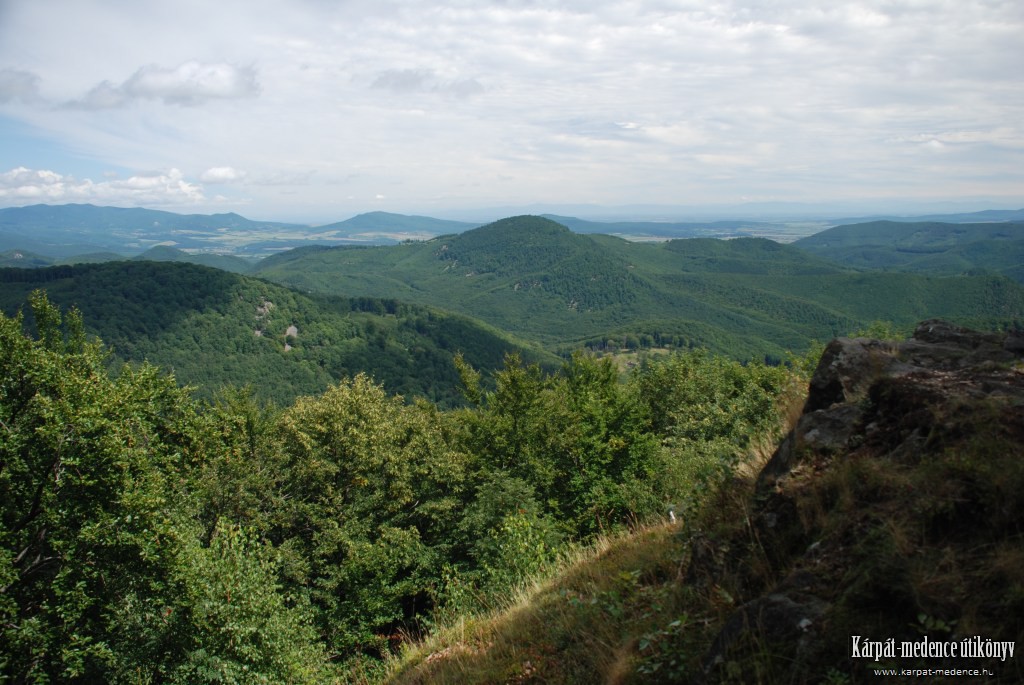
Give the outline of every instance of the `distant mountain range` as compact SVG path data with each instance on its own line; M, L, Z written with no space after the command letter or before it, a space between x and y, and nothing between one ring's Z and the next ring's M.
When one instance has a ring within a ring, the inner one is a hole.
M346 220L330 224L318 226L316 230L325 234L332 233L339 237L360 238L364 239L378 237L390 241L396 241L410 237L422 239L445 234L459 233L477 227L480 223L444 220L423 216L414 216L378 211L358 215Z
M544 214L543 217L561 224L578 233L621 235L642 237L647 236L667 238L712 237L729 237L741 235L752 235L758 232L772 232L777 225L770 222L741 221L679 222L623 221L603 222L586 220L572 217Z
M301 224L250 220L237 214L190 215L140 208L99 207L85 204L38 205L0 209L0 253L17 252L23 256L6 255L7 265L39 265L30 261L13 261L27 258L55 263L96 261L109 254L131 258L156 247L170 247L189 255L227 255L255 260L298 247L313 245L369 245L390 244L460 233L482 225L478 222L457 221L384 212L364 213L339 222L316 226ZM637 240L658 240L699 237L767 237L780 242L790 242L834 225L821 222L788 222L776 220L644 221L597 221L559 215L545 215L577 233L617 235ZM983 212L921 218L884 217L893 221L995 222L1024 220L1024 210L992 210ZM208 264L209 258L177 257Z
M976 223L1024 221L1024 208L1014 210L985 210L976 212L920 215L916 216L878 215L866 217L842 219L834 222L838 225L884 221L889 221L905 223L939 222L944 223Z
M362 370L371 372L392 391L453 402L458 383L451 357L460 349L477 368L495 368L508 350L547 364L557 363L555 355L583 347L601 350L704 347L742 359L784 359L789 351L805 351L812 339L826 340L884 320L905 328L925 318L940 317L979 328L1019 326L1024 322L1023 222L958 224L876 222L836 227L788 245L761 238L628 241L613 235L575 232L548 217L520 216L430 239L389 245L307 246L281 252L258 261L156 245L129 261L44 267L51 258L20 249L0 253L0 264L24 267L0 270L0 306L10 312L22 305L31 289L46 288L57 303L81 307L88 325L126 360L148 359L174 370L180 380L212 386L254 382L278 401L322 389L334 379ZM388 225L396 218L378 214L347 224L355 231ZM106 261L110 253L93 253L66 261ZM406 228L418 225L426 217L409 217Z
M97 207L92 205L71 204L58 206L44 205L0 209L0 250L28 252L55 262L106 252L126 257L136 256L156 247L176 249L191 255L230 255L238 257L259 258L281 251L310 244L394 244L406 239L422 239L446 233L462 232L480 224L379 212L362 214L344 221L322 226L249 220L237 214L183 215L164 211L136 208Z
M156 210L137 208L98 207L87 204L39 205L0 209L0 250L22 249L59 259L82 254L109 251L124 255L134 255L160 244L199 251L217 251L242 236L285 236L307 228L296 224L252 221L234 213L207 215L185 215Z

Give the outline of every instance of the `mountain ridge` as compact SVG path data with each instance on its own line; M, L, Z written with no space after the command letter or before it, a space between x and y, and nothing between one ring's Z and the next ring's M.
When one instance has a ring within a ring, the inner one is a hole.
M425 216L400 214L381 211L373 211L359 214L341 221L316 226L316 230L332 230L349 236L375 232L386 232L390 233L407 231L428 232L435 234L455 233L479 226L478 223L448 220Z
M954 223L1002 222L1013 221L1024 221L1024 208L1011 210L995 210L991 209L972 212L966 212L939 214L909 215L883 214L873 216L844 218L836 221L836 225L841 225L886 220L896 222L931 222Z
M268 282L197 264L132 260L97 264L56 266L38 269L0 269L0 308L10 315L23 307L33 289L45 289L52 303L81 310L88 331L104 340L121 361L135 363L147 360L174 371L179 382L200 387L207 397L224 384L252 386L258 396L285 404L299 395L318 393L342 378L365 372L377 378L391 393L424 397L448 405L460 402L460 383L453 357L461 351L467 362L487 371L502 366L504 353L515 353L549 367L559 363L555 357L469 317L381 298L332 298L302 294Z
M1019 282L1024 282L1024 221L979 223L907 222L876 221L866 223L838 226L797 241L793 245L819 256L856 268L880 269L952 275L960 273L994 272L1002 274Z
M975 276L954 280L900 273L867 273L811 255L796 247L755 238L724 241L693 239L654 244L630 242L613 236L580 234L544 217L511 217L453 236L444 236L421 243L361 249L333 248L280 255L256 266L255 274L298 289L350 295L379 295L455 309L550 346L572 346L639 332L654 339L683 336L685 343L757 358L766 354L781 358L813 338L826 339L879 319L894 320L906 326L930 314L967 318L990 312L1001 320L1021 318L1024 290L1011 282L1001 283L998 276ZM895 295L901 291L908 296L905 302Z

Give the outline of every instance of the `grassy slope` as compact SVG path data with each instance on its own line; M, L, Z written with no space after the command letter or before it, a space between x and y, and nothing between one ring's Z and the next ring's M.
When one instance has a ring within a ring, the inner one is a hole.
M629 535L602 539L590 547L566 554L558 568L509 596L508 603L487 614L460 617L422 642L408 644L401 658L391 664L387 682L404 685L537 682L566 683L623 682L636 668L633 655L640 636L654 635L670 625L685 608L685 596L675 584L684 564L686 549L680 527L664 524Z

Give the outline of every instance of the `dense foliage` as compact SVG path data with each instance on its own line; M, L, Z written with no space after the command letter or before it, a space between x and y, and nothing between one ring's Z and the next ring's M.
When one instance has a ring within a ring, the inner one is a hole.
M556 222L540 217L512 217L454 236L444 236L421 243L361 249L342 248L297 250L265 259L255 270L263 277L304 291L388 297L456 310L559 351L580 347L637 349L649 346L702 347L740 359L782 359L788 350L804 351L810 339L829 339L881 318L907 327L927 317L940 317L984 329L1024 319L1024 288L1005 276L961 269L923 274L857 271L793 246L755 238L731 240L691 239L654 243L629 242L611 235L577 235ZM1010 241L988 241L988 252L1009 247ZM897 247L884 246L895 255Z
M64 316L43 295L32 296L36 337L27 337L22 317L0 317L0 631L0 672L15 682L323 682L360 662L368 669L389 647L397 631L424 629L435 612L480 605L550 561L561 546L684 506L747 451L751 434L776 427L779 401L792 380L785 368L730 362L700 352L648 362L624 381L611 361L577 354L555 374L510 355L490 386L464 358L457 363L470 407L445 411L425 401L408 404L362 374L278 410L241 391L224 391L213 404L199 403L151 365L109 374L105 349L86 338L79 314Z
M271 680L309 680L322 661L302 605L279 592L275 557L270 547L238 526L224 523L205 535L197 524L195 483L211 450L207 420L171 379L148 366L110 378L101 347L86 341L79 317L72 315L62 329L58 311L40 296L33 301L39 340L25 338L18 319L0 318L0 423L5 437L0 443L0 498L2 502L0 610L3 636L0 670L15 682L166 680L170 682L221 679L256 682L247 672Z
M253 385L258 396L285 405L300 395L321 392L336 380L362 372L370 373L391 393L423 397L446 406L459 401L454 355L461 351L468 360L485 370L500 368L504 352L516 352L553 368L558 360L468 318L390 299L313 297L262 281L196 265L132 261L35 269L0 269L0 310L13 314L21 308L34 288L44 288L53 303L82 310L88 331L110 344L116 359L131 362L149 361L172 371L180 382L197 386L206 399L221 385Z
M907 222L880 221L839 226L797 241L799 247L816 255L859 268L914 272L949 275L990 273L1003 275L1024 283L1024 222L1016 221L977 223Z

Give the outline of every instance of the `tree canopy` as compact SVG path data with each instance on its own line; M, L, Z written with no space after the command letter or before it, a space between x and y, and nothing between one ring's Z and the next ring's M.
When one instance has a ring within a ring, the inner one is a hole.
M667 506L699 496L701 485L741 457L753 432L772 430L791 375L785 368L730 362L700 352L651 361L624 379L612 361L578 353L553 373L511 354L488 386L464 358L457 361L469 405L446 411L424 400L408 403L361 373L279 409L238 388L222 390L211 401L196 400L167 374L148 364L111 373L103 344L89 340L76 310L64 315L39 292L31 297L35 336L26 335L24 318L0 316L0 670L15 682L324 682L361 663L371 670L401 632L423 630L438 611L467 609L515 585L554 559L560 548L665 513Z

